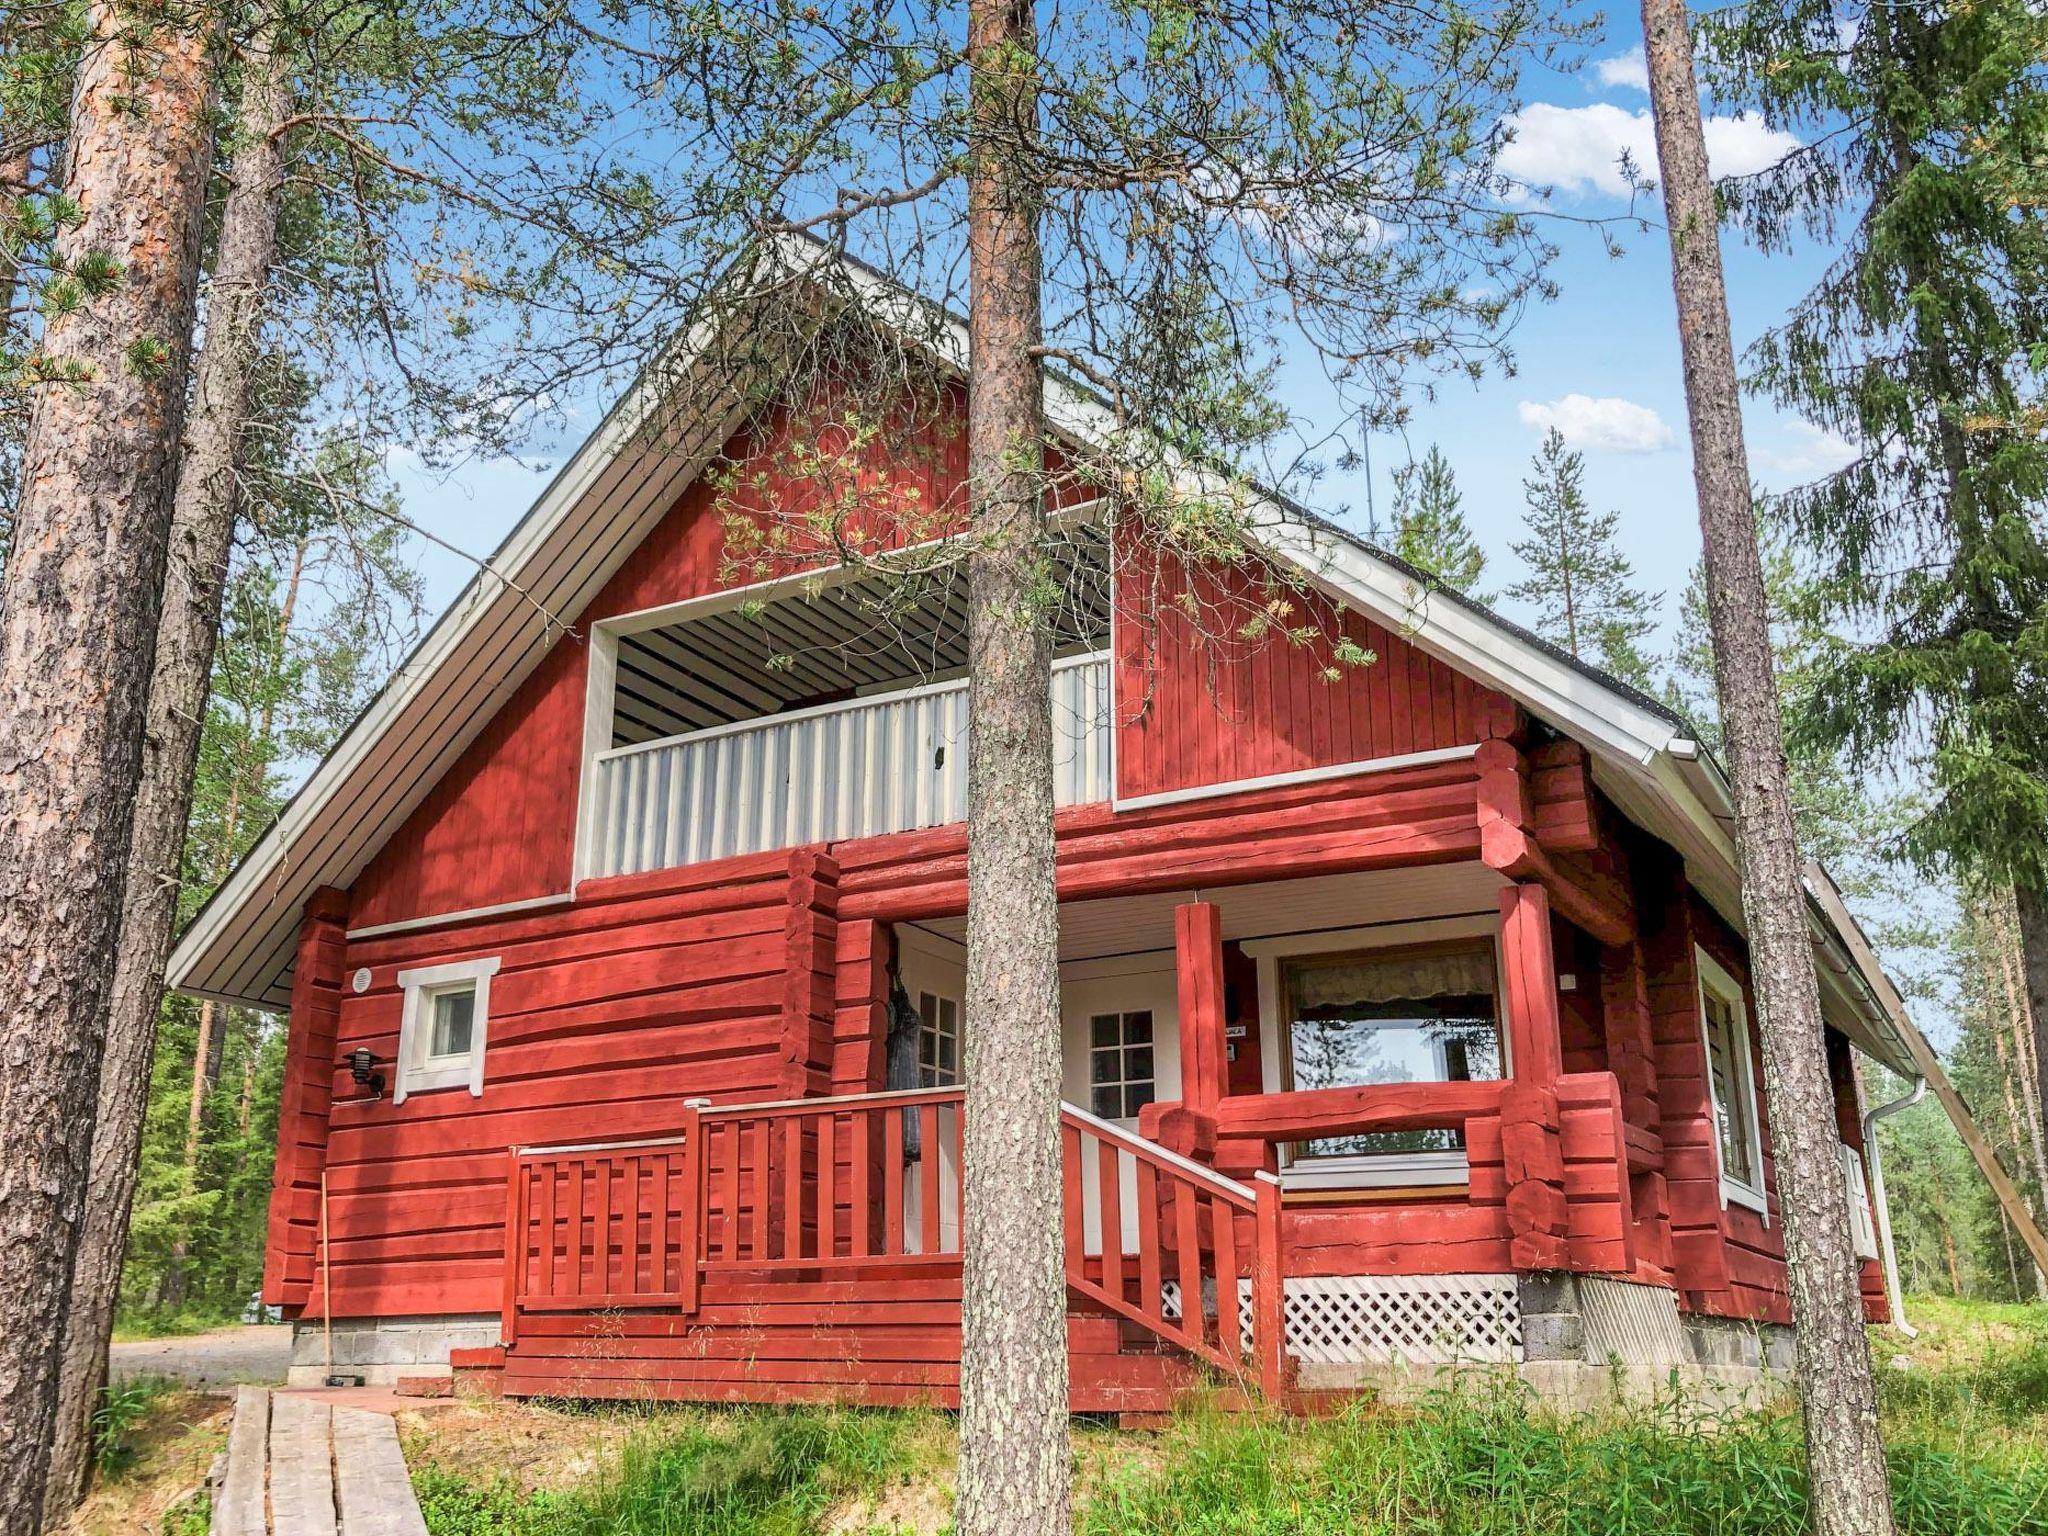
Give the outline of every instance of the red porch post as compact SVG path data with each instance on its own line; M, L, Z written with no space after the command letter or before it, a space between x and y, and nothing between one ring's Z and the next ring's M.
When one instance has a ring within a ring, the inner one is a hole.
M1190 1112L1205 1119L1212 1119L1227 1083L1226 999L1220 911L1212 902L1190 902L1176 908L1175 921L1182 1101Z
M1548 896L1540 885L1527 883L1508 886L1500 892L1504 1001L1513 1072L1503 1096L1501 1134L1513 1263L1517 1270L1556 1269L1566 1267L1568 1218L1556 1083L1562 1074L1561 1030Z

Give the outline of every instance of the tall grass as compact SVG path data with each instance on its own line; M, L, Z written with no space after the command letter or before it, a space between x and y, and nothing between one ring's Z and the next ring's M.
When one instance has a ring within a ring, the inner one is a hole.
M794 1536L814 1531L827 1509L847 1495L892 1477L910 1418L904 1415L848 1410L737 1409L725 1412L694 1411L661 1416L625 1441L616 1460L573 1491L522 1493L503 1478L481 1483L431 1462L415 1470L414 1481L428 1528L435 1536Z
M1542 1414L1511 1384L1490 1381L1436 1394L1406 1409L1362 1406L1313 1424L1197 1412L1167 1434L1159 1464L1109 1476L1078 1524L1085 1536L1306 1536L1310 1533L1424 1533L1466 1536L1792 1536L1808 1530L1804 1454L1797 1417L1780 1412L1709 1413L1677 1402L1598 1418ZM2048 1531L2048 1462L2033 1448L2010 1455L1998 1441L1969 1447L1894 1425L1890 1439L1895 1505L1903 1536L2009 1536Z

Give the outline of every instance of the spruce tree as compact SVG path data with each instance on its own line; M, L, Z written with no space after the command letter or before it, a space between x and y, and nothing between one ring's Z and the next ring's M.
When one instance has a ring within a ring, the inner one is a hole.
M1653 659L1643 647L1653 630L1660 594L1652 594L1635 585L1633 565L1620 548L1617 511L1594 512L1583 490L1583 454L1567 448L1560 432L1552 427L1532 462L1532 475L1524 481L1529 536L1510 545L1529 570L1529 576L1508 588L1505 596L1531 606L1539 633L1575 657L1593 661L1628 684L1647 690L1653 684Z
M1753 352L1754 387L1855 445L1849 465L1783 497L1784 510L1826 573L1832 616L1848 636L1797 730L1869 764L1909 761L1929 793L1902 847L1920 870L1954 869L1975 886L2012 888L2036 1032L2034 1062L2048 1062L2048 526L2040 511L2048 480L2040 362L2048 353L2048 251L2038 168L2048 160L2048 87L2038 63L2048 49L2048 18L2024 0L1993 0L1966 8L1912 4L1871 8L1852 32L1824 5L1740 9L1708 32L1721 89L1812 142L1777 168L1729 187L1729 208L1757 244L1776 253L1807 236L1837 248L1820 281Z
M1439 447L1432 445L1422 460L1397 471L1395 521L1392 536L1392 551L1405 561L1461 593L1484 601L1477 585L1486 565L1486 556L1462 512L1462 500L1451 466Z

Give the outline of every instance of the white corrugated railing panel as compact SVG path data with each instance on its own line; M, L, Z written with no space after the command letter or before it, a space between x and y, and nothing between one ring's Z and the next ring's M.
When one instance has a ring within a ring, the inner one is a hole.
M811 843L852 839L955 823L966 819L968 684L962 680L614 749L597 759L596 875L626 874ZM1056 805L1087 804L1111 798L1111 692L1108 656L1097 654L1056 663L1052 681Z

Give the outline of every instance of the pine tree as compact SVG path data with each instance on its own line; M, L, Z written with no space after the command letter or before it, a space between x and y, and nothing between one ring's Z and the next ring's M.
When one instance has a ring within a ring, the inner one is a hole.
M1729 187L1730 208L1758 245L1777 252L1807 235L1834 250L1820 281L1754 352L1756 387L1855 445L1851 464L1783 498L1790 518L1829 576L1833 617L1858 643L1842 647L1803 729L1867 762L1909 760L1929 792L1904 848L1922 870L1956 869L1975 886L2012 888L2036 1036L2036 1070L2048 1070L2048 528L2039 511L2048 483L2041 360L2048 355L2048 223L2041 214L2040 167L2048 161L2048 85L2038 66L2048 46L2048 16L2021 0L1958 7L1906 4L1871 8L1854 31L1842 30L1831 6L1800 4L1735 11L1708 32L1723 89L1811 142L1778 168Z
M1480 601L1487 600L1477 587L1486 565L1486 554L1467 523L1452 468L1438 446L1432 445L1420 463L1411 463L1396 473L1396 501L1392 545L1394 554L1457 591Z
M1823 1047L1824 1029L1773 662L1769 602L1754 509L1718 229L1719 214L1710 169L1685 0L1641 0L1644 44L1667 227L1720 712L1726 731L1746 927L1758 1010L1796 1349L1795 1368L1809 1468L1812 1512L1820 1536L1883 1536L1893 1530L1889 1482L1844 1183L1837 1160L1833 1089Z
M1567 448L1560 432L1552 427L1532 462L1532 475L1524 481L1529 537L1510 546L1528 568L1529 576L1508 588L1505 595L1535 609L1537 631L1576 657L1594 661L1621 680L1646 690L1653 685L1653 659L1643 648L1655 626L1655 610L1662 597L1635 586L1633 565L1620 548L1618 512L1594 513L1583 492L1583 454Z

